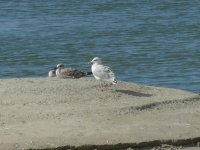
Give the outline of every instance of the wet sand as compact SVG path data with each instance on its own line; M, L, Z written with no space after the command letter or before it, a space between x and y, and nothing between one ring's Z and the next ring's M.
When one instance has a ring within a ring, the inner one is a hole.
M133 145L139 143L153 141L176 141L180 139L191 139L200 137L200 95L186 91L174 89L146 86L123 82L107 87L103 92L99 89L97 81L93 78L71 79L43 78L19 78L17 79L1 79L0 82L0 138L0 149L15 149L54 148L68 145L78 147L85 145L113 145L129 143Z

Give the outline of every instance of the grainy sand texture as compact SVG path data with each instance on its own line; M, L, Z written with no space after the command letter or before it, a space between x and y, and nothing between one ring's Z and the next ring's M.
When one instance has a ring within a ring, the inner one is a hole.
M92 78L70 79L46 78L18 78L14 79L0 79L0 149L15 149L54 148L69 145L79 147L85 145L115 145L121 143L137 143L153 141L157 140L161 141L198 138L200 135L200 98L198 94L181 90L146 86L123 82L120 82L116 85L109 86L103 91L101 91L96 80Z

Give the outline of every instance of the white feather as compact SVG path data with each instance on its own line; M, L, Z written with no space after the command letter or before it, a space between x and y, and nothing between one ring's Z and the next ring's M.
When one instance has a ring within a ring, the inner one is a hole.
M101 63L101 59L97 57L96 57L90 62L94 64L92 66L91 68L93 75L97 80L99 80L111 82L114 84L116 84L115 75L113 71L112 71L110 67L102 65Z

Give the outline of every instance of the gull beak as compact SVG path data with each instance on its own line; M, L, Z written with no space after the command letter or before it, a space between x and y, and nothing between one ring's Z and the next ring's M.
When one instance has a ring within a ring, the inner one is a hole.
M89 64L93 64L93 62L91 61L89 62L87 63Z

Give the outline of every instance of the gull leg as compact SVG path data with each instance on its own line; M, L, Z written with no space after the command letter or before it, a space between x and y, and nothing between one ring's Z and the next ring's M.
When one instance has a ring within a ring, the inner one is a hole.
M100 79L99 86L101 89L101 81Z
M104 86L106 89L107 85L106 82L104 80Z
M106 81L103 81L103 85L104 89L108 87L108 85Z
M102 81L102 90L104 90L105 89L107 85L105 81Z
M104 89L104 81L102 81L102 92Z
M103 92L103 84L101 79L100 82L100 88Z

